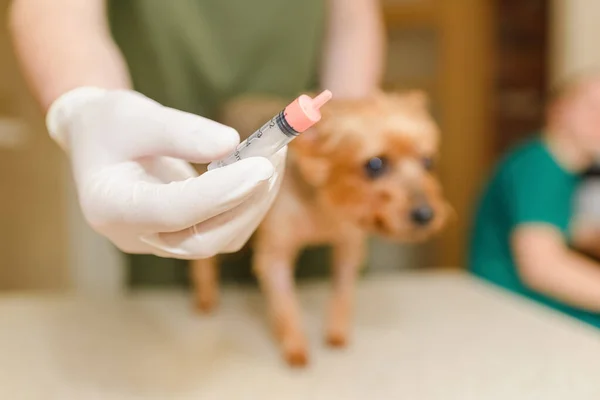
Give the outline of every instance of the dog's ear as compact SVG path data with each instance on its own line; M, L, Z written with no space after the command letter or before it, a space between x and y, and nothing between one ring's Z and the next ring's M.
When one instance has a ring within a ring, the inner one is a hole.
M428 110L430 104L429 95L425 91L421 90L410 90L410 91L398 93L397 98L404 106L409 105L417 109L423 109Z
M296 164L304 180L312 186L317 187L323 186L327 181L330 171L330 164L325 158L319 157L306 157L298 155L296 159Z
M295 149L295 151L306 155L316 153L318 150L320 140L319 136L319 131L317 130L317 126L313 126L306 131L302 133L297 137L290 143L290 147Z
M302 134L289 144L296 164L304 180L311 185L317 187L323 185L327 180L330 170L330 164L322 151L323 140L317 124L317 126L311 128Z

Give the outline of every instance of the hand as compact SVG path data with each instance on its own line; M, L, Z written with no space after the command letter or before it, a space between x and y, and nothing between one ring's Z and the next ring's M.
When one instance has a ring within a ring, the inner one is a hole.
M166 107L136 92L126 90L110 91L94 88L79 88L65 94L55 101L48 112L47 125L51 135L69 155L82 211L89 224L125 252L155 254L160 256L190 259L210 257L218 253L237 251L244 245L263 218L274 199L279 188L285 163L286 148L269 159L251 158L198 175L188 162L207 163L231 153L239 142L239 136L235 130L208 119Z

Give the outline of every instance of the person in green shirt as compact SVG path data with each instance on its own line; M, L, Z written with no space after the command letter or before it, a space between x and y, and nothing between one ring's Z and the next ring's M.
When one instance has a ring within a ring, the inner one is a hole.
M385 34L379 0L13 0L8 24L24 74L46 117L49 133L69 155L83 214L94 229L129 254L161 256L142 259L138 269L146 273L154 268L159 280L169 280L168 271L182 265L173 259L196 259L239 250L265 215L257 212L276 195L285 159L285 149L269 159L248 159L198 176L188 163L206 163L232 152L239 141L238 133L213 121L220 107L236 96L249 93L291 97L319 86L331 90L336 98L361 98L378 89L384 66Z
M592 166L600 151L600 75L586 75L566 84L553 98L548 107L546 125L541 134L509 153L498 165L482 196L475 218L469 253L469 266L472 273L499 286L547 305L600 328L600 264L577 251L578 233L586 222L576 220L576 196L582 173Z

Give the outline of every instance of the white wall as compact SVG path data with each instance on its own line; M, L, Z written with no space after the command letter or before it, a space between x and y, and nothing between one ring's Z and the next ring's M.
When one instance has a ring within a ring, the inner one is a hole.
M600 1L594 0L553 0L551 22L551 71L550 78L552 83L565 79L570 76L596 68L600 69Z

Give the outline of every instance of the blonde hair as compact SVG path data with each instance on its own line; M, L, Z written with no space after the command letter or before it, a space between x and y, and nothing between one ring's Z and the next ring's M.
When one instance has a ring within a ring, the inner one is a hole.
M566 79L561 80L552 86L547 94L546 103L547 106L551 106L555 104L559 101L577 92L588 82L594 80L600 80L600 70L594 69L572 75Z

